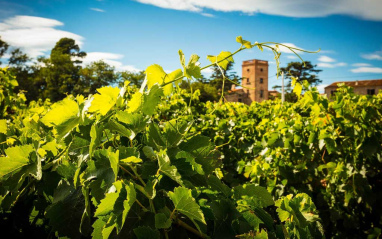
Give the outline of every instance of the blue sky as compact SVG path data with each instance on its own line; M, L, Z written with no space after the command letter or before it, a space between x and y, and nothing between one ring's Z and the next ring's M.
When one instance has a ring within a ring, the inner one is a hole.
M239 46L234 37L241 35L244 39L254 42L270 41L291 44L309 50L322 49L318 54L301 54L304 60L311 61L323 70L319 75L323 82L321 87L336 81L372 79L382 79L382 0L340 0L336 1L326 0L276 0L272 1L262 0L98 0L23 0L4 1L0 0L0 36L12 46L19 47L32 56L47 55L56 41L63 37L73 37L80 45L82 50L88 53L85 63L101 59L121 70L143 70L150 65L156 63L168 71L180 68L178 50L182 49L186 56L196 52L200 57L201 66L207 64L206 55L215 55L222 51L235 51ZM276 68L272 53L266 50L261 52L255 48L235 55L235 71L241 76L241 61L251 59L261 59L270 61L269 88L281 82L275 78ZM280 65L284 66L291 61L297 61L291 53L283 52ZM208 70L203 74L209 76Z

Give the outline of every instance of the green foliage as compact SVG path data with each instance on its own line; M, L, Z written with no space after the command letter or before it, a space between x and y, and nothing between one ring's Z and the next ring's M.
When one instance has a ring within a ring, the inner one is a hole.
M174 87L184 78L200 78L199 56L193 54L187 66L182 52L180 51L182 69L167 75L159 65L153 65L146 69L146 80L139 92L127 82L120 88L107 86L98 89L94 96L68 96L54 104L34 102L14 116L14 121L0 121L1 152L0 163L0 226L14 225L6 231L20 238L38 234L38 239L51 236L73 238L89 237L96 238L226 238L242 237L247 238L303 238L307 235L322 238L322 233L319 229L317 213L310 197L304 194L274 202L273 189L260 186L258 182L235 171L247 157L234 161L221 143L229 146L231 140L224 139L220 129L225 131L237 123L223 118L217 119L218 115L223 113L223 107L231 107L231 104L219 104L215 114L211 114L211 104L204 105L197 102L198 92L191 94ZM73 41L65 40L58 43L51 56L52 60L70 64L68 56L81 54ZM278 135L273 132L266 136L265 146L279 145ZM329 135L322 133L320 137L326 145L337 145ZM224 57L212 64L224 64ZM211 123L219 122L217 127L204 126ZM238 117L238 124L246 118ZM249 45L243 39L242 44Z

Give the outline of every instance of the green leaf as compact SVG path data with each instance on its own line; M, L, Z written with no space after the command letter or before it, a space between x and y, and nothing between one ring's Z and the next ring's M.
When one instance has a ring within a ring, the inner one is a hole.
M140 92L135 92L132 97L127 104L128 108L128 112L132 113L138 111L136 110L140 109L143 103L143 94Z
M156 84L160 85L164 83L165 81L166 74L162 67L156 64L149 66L145 71L147 79L147 83L148 89L150 89Z
M128 164L132 164L141 163L142 161L143 160L134 156L130 156L130 157L123 159L119 160L122 162Z
M176 187L173 192L169 192L169 196L170 198L173 202L176 210L181 213L188 217L197 227L197 224L193 221L196 220L205 224L206 224L204 216L200 208L200 207L192 196L191 190L184 187Z
M51 110L41 119L41 122L49 127L55 127L57 131L58 137L60 139L66 137L71 130L78 125L81 119L79 113L79 107L77 103L73 100L68 97L63 100L58 102L53 105Z
M147 124L147 120L143 114L139 113L130 113L123 111L118 111L116 114L118 121L128 125L131 130L136 134L137 134L142 131L145 130Z
M257 207L266 207L271 205L275 205L271 194L263 187L257 186L253 184L245 184L235 187L234 188L234 198L237 200L242 200L246 201L249 205Z
M120 89L116 87L107 86L98 89L96 90L100 93L93 96L94 98L89 109L89 112L98 112L102 115L106 115L116 103L119 95Z
M174 81L176 82L172 83L170 83L163 87L163 91L165 96L166 96L170 95L173 91L173 84L175 83L177 86L182 80L181 76L182 78L183 73L181 69L177 69L166 76L165 79L164 83L172 82ZM175 81L175 79L177 79L179 80ZM177 78L181 78L179 79Z
M171 164L170 160L166 153L162 152L158 155L158 158L159 170L164 174L181 185L183 186L184 185L180 175L176 167L172 165Z
M133 229L135 236L136 234L137 239L158 239L160 238L160 234L159 231L158 231L146 226L140 226L142 227L138 227L134 229Z
M115 204L119 196L119 193L108 193L98 206L96 211L95 212L95 216L97 217L107 215L113 211ZM115 183L117 183L116 181Z
M25 145L21 146L17 146L5 149L5 154L6 152L7 157L0 157L0 178L21 168L26 165L30 164L29 155L30 153L34 151L34 149L32 145Z
M208 178L207 182L211 189L216 191L221 192L227 197L230 197L232 193L230 188L226 185L221 182L216 176L212 175L211 174Z
M211 63L217 64L222 68L225 70L226 70L229 63L234 61L231 55L233 54L231 52L223 51L217 56L208 55L207 58Z
M160 97L163 96L163 89L158 86L159 85L154 85L150 90L148 94L149 95L144 95L144 102L142 108L142 112L145 114L150 116L154 114L156 106L158 105L160 101Z
M171 220L166 214L162 213L159 213L155 214L155 226L157 229L168 228L171 226L172 222Z
M135 133L130 130L121 124L113 120L109 120L104 126L105 129L109 129L111 131L115 131L120 134L120 135L128 138L132 140L135 138Z
M243 40L241 36L237 36L239 37L236 37L236 41L241 44L248 49L252 48L253 47L251 43L249 41Z
M201 78L202 77L201 72L200 63L198 62L199 58L199 56L194 54L192 55L191 56L187 66L185 64L185 57L181 49L179 52L180 60L184 70L184 76L190 79L193 77L197 79Z
M89 154L91 158L95 149L95 148L99 146L101 142L102 138L102 132L103 128L102 126L98 126L96 123L91 126L90 134L91 140L89 147Z
M7 120L3 119L1 119L0 122L0 133L6 134L7 132Z
M179 151L176 155L176 157L177 159L184 158L186 162L187 162L191 165L193 170L199 174L204 175L204 171L203 170L202 165L201 165L197 163L196 164L195 157L189 153L185 151Z

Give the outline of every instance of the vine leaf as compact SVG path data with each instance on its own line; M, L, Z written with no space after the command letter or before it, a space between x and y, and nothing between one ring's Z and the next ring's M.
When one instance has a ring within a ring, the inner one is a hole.
M193 77L197 79L202 77L201 74L201 69L198 61L200 57L199 56L194 54L192 55L191 56L187 66L185 64L185 57L183 52L181 51L183 50L179 50L178 53L179 53L181 65L183 66L184 72L184 76L190 79Z
M178 171L176 167L172 165L171 164L170 160L166 153L162 152L158 157L159 168L161 172L162 172L173 180L180 184L180 185L184 186L181 176Z
M96 90L100 93L95 95L94 94L94 98L89 109L89 112L98 112L102 115L106 115L116 103L119 95L120 89L117 87L106 86L98 89Z
M42 123L49 127L54 127L57 131L58 137L59 139L63 138L75 127L80 123L79 111L79 107L77 103L73 100L69 98L65 98L65 99L61 101L54 104L51 109L41 120Z
M160 234L159 231L155 230L150 227L144 226L140 226L142 227L138 227L134 229L133 228L134 233L138 239L158 239L160 238Z
M0 178L19 169L24 166L30 164L29 155L34 149L33 149L32 145L23 145L21 146L17 146L5 149L5 154L6 152L7 157L0 157Z
M173 201L175 208L174 210L176 210L181 213L188 217L195 225L199 230L200 231L199 225L195 223L195 219L196 220L203 223L203 224L207 224L206 223L203 212L200 208L200 207L192 196L191 189L188 189L184 187L176 187L173 192L169 192L169 196L172 201Z
M218 64L219 66L225 70L226 70L228 65L230 62L234 62L232 55L232 53L227 51L223 51L217 56L208 55L207 58L210 62L214 64Z

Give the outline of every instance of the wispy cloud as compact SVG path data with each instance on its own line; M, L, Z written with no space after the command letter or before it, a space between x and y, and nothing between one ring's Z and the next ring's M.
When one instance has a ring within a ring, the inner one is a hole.
M124 56L120 54L111 53L103 52L89 52L86 57L82 59L84 65L90 64L90 63L102 60L103 61L111 66L116 67L114 68L118 71L125 71L138 72L141 70L132 65L125 65L121 62L118 60L121 60Z
M377 51L373 53L363 54L361 54L361 57L368 60L382 60L382 51Z
M333 63L321 62L317 64L318 67L325 68L329 68L342 67L347 65L347 64L343 62Z
M336 60L330 57L326 56L320 56L318 59L318 61L323 62L335 62Z
M358 1L360 0L323 0L319 1L315 0L290 0L286 2L285 0L275 0L271 1L267 0L237 0L235 1L229 0L148 0L134 0L144 4L148 4L163 8L170 9L197 12L201 12L205 9L211 9L216 11L231 12L236 11L245 13L250 15L258 13L291 17L323 17L337 14L348 15L370 20L381 21L382 19L382 14L380 14L380 9L382 9L382 1L378 0Z
M90 10L98 12L105 12L105 10L98 8L90 8Z
M56 29L56 28L64 25L62 22L52 19L30 16L16 16L6 19L0 23L0 35L2 36L2 40L6 41L8 44L14 47L20 48L31 57L35 57L43 55L54 47L55 43L61 38L66 37L74 39L81 48L84 39L82 36L66 31Z
M352 65L352 66L357 67L367 67L372 65L368 63L355 63L353 64Z
M359 68L351 69L351 72L356 73L382 73L382 68L380 67L357 67Z
M215 17L215 15L208 13L199 13L203 16L213 18Z
M290 55L286 56L288 59L298 59L298 57L294 55Z

